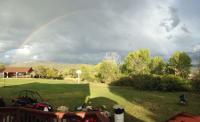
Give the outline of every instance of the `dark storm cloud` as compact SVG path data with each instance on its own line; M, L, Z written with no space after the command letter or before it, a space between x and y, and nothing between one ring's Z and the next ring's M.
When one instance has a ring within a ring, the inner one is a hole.
M8 62L28 61L33 60L56 61L68 63L97 63L105 56L106 52L116 52L122 55L128 54L127 52L141 48L148 48L152 51L152 55L169 55L176 50L183 50L187 51L192 49L192 46L198 42L199 38L198 34L200 26L197 22L199 18L193 16L197 14L190 15L188 11L192 11L194 12L192 7L181 8L181 4L186 5L187 0L182 3L181 2L153 0L154 1L142 0L86 0L82 1L78 0L41 0L18 0L14 1L10 0L0 0L0 50L1 60ZM194 17L193 21L192 25L188 22L192 21L187 16ZM196 6L194 1L193 1L190 6ZM193 9L199 10L197 7ZM186 14L182 14L186 11Z

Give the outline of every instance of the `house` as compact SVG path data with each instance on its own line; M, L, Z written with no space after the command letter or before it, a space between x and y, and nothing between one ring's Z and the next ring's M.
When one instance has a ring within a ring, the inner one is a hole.
M32 67L7 67L2 71L4 78L15 77L16 78L21 77L25 77L31 74L33 71Z

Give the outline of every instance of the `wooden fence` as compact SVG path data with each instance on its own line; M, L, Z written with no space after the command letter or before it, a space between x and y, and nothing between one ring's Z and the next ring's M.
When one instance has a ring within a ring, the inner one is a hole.
M58 112L46 112L32 109L24 108L10 107L6 107L4 108L0 108L0 122L109 122L109 118L103 115L98 112L79 112L75 113L71 112L66 113Z

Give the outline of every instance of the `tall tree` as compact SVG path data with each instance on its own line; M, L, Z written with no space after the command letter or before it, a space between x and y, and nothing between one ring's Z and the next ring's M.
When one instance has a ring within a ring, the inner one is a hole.
M180 52L178 51L174 53L169 60L169 66L174 70L175 74L175 75L180 76L184 78L187 78L190 72L191 64L191 59L187 53L183 52Z
M47 72L48 68L44 66L38 66L34 68L34 71L36 75L40 78L46 78L47 76Z
M157 56L157 57L152 58L150 64L151 73L154 74L163 74L164 73L165 63L162 57Z
M0 71L4 70L5 69L5 65L4 64L0 64Z
M97 77L100 81L100 82L104 82L109 83L113 81L118 79L119 75L119 68L116 62L115 61L105 60L103 61L99 64L97 65L98 69L96 70L98 70Z
M94 66L81 66L81 72L82 70L81 79L84 80L91 82L94 82L95 81L95 77Z
M149 74L150 72L150 70L149 65L151 60L150 55L150 51L147 49L142 49L134 52L130 52L126 58L125 59L123 66L122 65L123 72L125 72L129 74L131 73L132 74Z
M53 68L48 68L46 72L47 73L47 77L50 78L58 78L59 76L59 71L57 69Z

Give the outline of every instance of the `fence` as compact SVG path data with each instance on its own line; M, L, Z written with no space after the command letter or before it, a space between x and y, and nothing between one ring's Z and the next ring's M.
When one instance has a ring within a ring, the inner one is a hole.
M109 118L103 115L98 112L80 112L76 113L70 112L66 113L58 112L55 113L51 112L45 112L37 110L25 108L7 107L3 108L0 108L0 122L109 122Z

